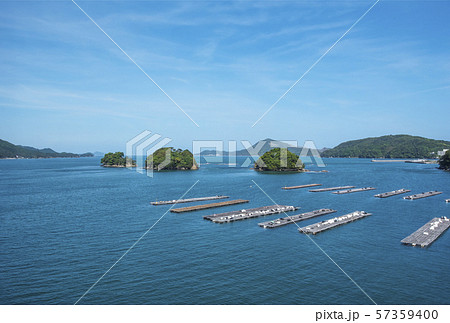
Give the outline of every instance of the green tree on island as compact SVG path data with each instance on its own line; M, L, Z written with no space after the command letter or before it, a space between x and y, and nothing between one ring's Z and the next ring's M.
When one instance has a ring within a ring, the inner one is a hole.
M126 163L126 160L123 152L117 152L113 153L109 152L110 153L105 154L101 161L102 166L108 166L125 167Z
M274 148L267 152L262 155L254 165L255 170L260 171L298 171L296 172L304 171L304 165L300 159L299 156L285 149L278 148Z
M151 168L155 170L195 170L199 168L194 158L192 153L188 150L175 149L172 147L165 147L159 149L147 158L146 163L146 168Z
M439 169L450 170L450 150L449 150L439 159L438 164L439 162Z

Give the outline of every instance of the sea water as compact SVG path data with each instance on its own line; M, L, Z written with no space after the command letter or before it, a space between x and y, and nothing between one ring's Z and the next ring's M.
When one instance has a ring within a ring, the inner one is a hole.
M154 173L153 178L125 168L101 168L99 158L0 160L0 304L73 304L79 300L78 304L373 304L369 297L379 304L450 304L450 281L446 278L450 267L450 232L445 233L427 249L402 245L400 241L434 217L450 216L450 205L443 200L450 197L450 173L436 169L436 165L396 163L376 163L363 159L325 159L327 173L262 174L251 169L218 164L201 165L199 171L178 171ZM322 208L333 208L339 212L298 223L303 226L358 210L370 212L372 216L311 236L300 234L295 223L274 229L262 229L256 224L281 216L275 215L224 224L216 224L203 219L203 215L275 204L300 206L292 215ZM150 201L178 199L190 189L185 198L222 194L234 199L248 199L250 203L180 214L168 213L171 205L151 206ZM374 186L377 190L341 195L329 192L313 193L308 189L282 190L283 186L300 185L319 182L324 187L351 185L358 187ZM403 196L430 190L444 191L441 195L414 201L404 200ZM402 188L411 189L411 193L380 199L372 195ZM322 170L308 164L311 169Z

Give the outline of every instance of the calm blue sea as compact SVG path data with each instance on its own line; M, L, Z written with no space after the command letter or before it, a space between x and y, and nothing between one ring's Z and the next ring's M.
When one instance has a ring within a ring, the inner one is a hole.
M450 205L443 201L450 196L450 173L437 170L436 166L398 163L375 163L360 159L325 159L329 173L291 174L260 174L248 168L232 168L216 164L204 165L197 171L156 173L152 178L127 169L104 169L99 166L99 158L16 160L0 160L0 304L74 304L123 254L140 237L168 210L170 206L150 206L149 201L178 198L199 179L197 184L186 197L208 196L218 194L251 200L249 204L181 214L168 213L78 304L371 304L370 300L294 225L271 230L258 227L257 223L278 217L277 215L220 225L202 219L202 215L273 204L251 181L257 182L277 203L302 207L295 214L321 208L335 208L340 215L357 210L372 212L372 216L311 237L378 304L450 304L450 231L446 233L427 249L402 246L399 241L436 216L450 216ZM378 190L338 196L329 192L312 193L305 189L285 191L280 187L319 182L323 187L344 185L373 186ZM416 201L403 200L402 195L385 199L374 198L373 194L407 187L415 193L430 190L441 190L445 194ZM337 214L300 222L301 226L330 218Z

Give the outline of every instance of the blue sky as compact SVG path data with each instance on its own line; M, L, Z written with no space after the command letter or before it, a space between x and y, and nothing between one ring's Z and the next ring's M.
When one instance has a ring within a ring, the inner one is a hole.
M125 142L146 129L174 139L172 145L190 149L192 140L248 140L252 142L269 137L281 140L313 140L318 147L332 147L343 141L381 135L405 133L450 141L448 124L450 120L450 1L402 1L382 0L252 129L252 124L346 31L375 1L341 1L81 1L77 2L118 45L185 110L200 127L194 125L71 1L0 1L0 103L1 119L0 138L18 144L53 148L58 151L125 151Z

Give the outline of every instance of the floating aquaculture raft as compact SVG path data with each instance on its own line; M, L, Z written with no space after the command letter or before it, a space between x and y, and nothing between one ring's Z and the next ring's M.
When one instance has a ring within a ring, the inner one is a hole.
M330 191L341 190L355 188L355 186L341 186L337 187L334 187L324 188L308 190L311 192L321 192Z
M412 190L402 189L398 189L400 190L396 190L388 192L378 194L374 195L375 197L384 198L385 198L397 195L406 193L411 191Z
M161 205L174 204L185 203L203 201L210 200L225 199L229 198L229 196L219 195L216 196L204 197L193 198L183 199L174 200L162 201L151 202L152 205Z
M270 205L272 206L267 206L249 209L243 209L241 210L205 216L203 218L211 221L217 223L223 223L230 222L263 216L282 213L297 210L298 208L294 206L280 205Z
M366 187L362 188L357 188L345 190L341 190L333 192L331 193L336 194L345 194L357 192L367 191L371 190L375 190L375 188L373 187Z
M436 217L431 220L412 234L400 241L403 244L415 246L427 247L430 245L441 235L450 227L450 221L447 217L443 217L439 218Z
M211 208L221 207L231 205L244 203L248 203L250 201L246 200L238 199L239 200L234 200L222 202L212 203L208 204L198 205L180 208L175 209L171 209L170 211L176 213L180 213L194 211L206 209Z
M319 209L321 210L317 210L300 214L277 219L275 220L265 222L257 224L261 227L266 228L274 228L301 221L319 216L328 214L336 212L336 210L330 209Z
M294 186L286 187L282 187L282 189L287 190L303 188L318 186L320 186L323 184L307 184L303 185Z
M338 217L328 220L320 222L304 227L298 229L300 233L310 234L316 234L329 229L361 219L368 216L373 214L363 211L357 211Z
M429 197L437 195L442 194L442 192L436 191L428 191L430 192L425 192L418 194L416 194L404 197L404 199L413 200Z

